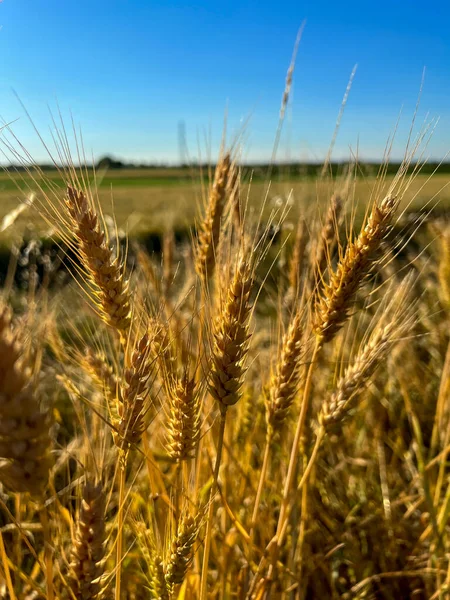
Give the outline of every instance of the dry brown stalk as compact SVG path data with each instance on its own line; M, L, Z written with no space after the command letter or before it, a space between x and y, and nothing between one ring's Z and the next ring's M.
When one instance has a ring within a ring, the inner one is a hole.
M267 407L267 420L269 428L268 435L271 436L273 432L281 430L299 387L301 351L301 344L303 332L301 325L301 317L298 311L292 319L288 329L283 337L282 345L280 355L276 367L275 372L272 376L269 388L269 397Z
M199 227L195 261L197 272L202 279L206 279L212 276L215 268L216 256L218 248L222 218L225 206L226 195L229 172L230 171L231 159L229 154L225 154L218 163L216 167L214 181L209 198L205 216Z
M73 544L70 580L70 587L76 599L83 600L94 600L100 597L102 589L101 578L103 574L103 560L105 556L105 497L101 483L96 485L91 481L87 481L83 489L81 504L79 512L75 537Z
M16 492L28 492L38 499L42 498L46 487L52 462L50 453L51 443L49 432L50 424L50 414L42 409L33 388L31 367L27 362L25 348L19 335L13 328L10 310L4 304L0 304L0 479L7 487Z
M114 441L119 448L126 450L131 445L139 443L145 427L144 419L145 413L145 405L148 392L148 381L154 369L150 354L151 341L149 334L145 333L137 342L132 352L129 366L125 368L122 384L119 391L117 412L118 416L113 433Z
M253 281L252 269L247 259L243 257L238 262L222 303L219 313L215 320L213 328L213 347L211 360L212 364L209 379L209 389L211 394L219 403L221 411L225 412L229 406L234 405L240 398L242 381L245 370L245 359L247 354L250 335L249 330L249 319L251 307L249 299Z
M129 285L124 276L124 266L119 257L115 256L109 242L108 236L101 227L98 216L89 202L85 193L69 186L67 190L66 205L72 221L81 258L88 277L95 288L95 298L96 306L103 320L112 327L118 331L124 343L127 338L131 320L130 313L130 298Z
M181 516L176 533L172 541L167 559L165 562L165 580L171 596L175 586L183 583L184 579L193 559L193 547L197 538L199 527L198 519L186 513Z
M171 458L177 462L194 457L200 435L201 417L200 419L201 406L195 379L188 378L187 372L184 377L178 380L169 392L170 410L167 427L168 437L168 452Z
M349 242L343 257L339 262L335 271L331 271L329 283L323 282L323 288L316 301L314 319L314 331L320 344L328 342L332 339L347 320L357 292L372 267L382 240L387 233L395 211L398 205L398 197L389 194L378 204L374 205L367 221L355 241Z

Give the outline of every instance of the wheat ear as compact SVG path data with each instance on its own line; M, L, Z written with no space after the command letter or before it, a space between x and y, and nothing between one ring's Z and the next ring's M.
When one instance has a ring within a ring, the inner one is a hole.
M172 596L176 585L182 584L193 559L193 547L197 538L199 527L198 519L188 514L182 514L178 526L176 534L173 539L170 547L169 554L165 563L165 579L170 595Z
M269 400L267 406L267 419L270 435L276 431L280 431L286 419L287 414L294 400L299 387L301 352L301 344L303 333L300 314L297 312L292 319L288 329L283 337L281 350L274 374L273 373L269 387Z
M194 457L200 435L201 417L201 405L195 380L190 378L186 372L184 377L179 379L168 392L170 406L170 410L167 428L168 440L168 452L170 457L177 462L189 459Z
M66 205L71 218L81 259L86 273L94 287L95 302L98 311L104 321L119 332L122 342L125 343L131 322L129 285L124 276L124 266L119 258L115 256L109 242L108 236L102 229L98 216L89 202L85 193L69 186L67 190Z
M115 443L121 450L126 450L132 445L139 443L145 427L144 418L145 406L148 390L147 384L153 370L153 362L150 356L151 341L148 333L145 333L137 342L132 352L129 366L125 368L122 383L119 390L117 411L118 415L113 433Z
M343 257L339 262L335 271L330 272L329 283L323 282L323 288L319 295L315 304L314 325L314 331L320 344L328 342L332 339L347 320L357 292L372 267L382 240L388 232L393 216L398 205L398 197L389 194L378 204L374 205L367 221L355 241L350 241Z
M90 376L95 384L104 394L109 403L112 403L115 399L117 395L118 385L118 379L106 356L100 352L94 352L89 346L81 358L81 363L84 369Z
M325 399L318 417L319 423L327 430L341 425L352 410L358 397L362 392L377 368L385 359L394 345L405 332L407 324L412 325L411 318L400 320L396 318L388 324L377 328L352 363L346 370L338 382L335 391Z
M206 600L207 594L207 578L210 548L211 544L214 497L216 492L223 447L227 411L230 406L236 404L240 397L249 343L249 320L251 309L249 298L253 282L253 268L246 253L238 259L233 276L222 298L221 307L213 327L213 347L211 361L211 368L208 384L211 395L218 401L220 410L220 417L216 456L213 477L213 484L210 494L201 577L200 600Z
M152 529L148 529L142 521L134 524L135 537L140 547L142 555L148 568L147 579L149 583L150 593L150 598L154 598L160 600L169 600L169 594L165 579L163 558L157 548L154 536Z
M253 544L253 536L269 462L269 455L275 433L281 432L289 410L299 389L300 377L301 345L303 333L300 313L297 311L292 318L288 329L283 337L281 349L275 371L269 384L268 399L266 406L266 418L268 426L265 447L252 516L251 524L250 537Z
M312 277L311 288L314 289L323 277L326 269L329 263L338 240L337 237L342 214L343 204L341 197L335 193L331 198L326 216L318 240L318 242L314 249L314 254L311 261L312 271Z
M72 591L77 600L95 600L100 597L102 587L100 579L103 573L103 560L105 556L105 497L101 483L95 485L91 480L84 485L72 553L70 585Z
M249 330L249 319L251 308L249 299L253 281L252 267L246 258L242 257L238 262L233 276L226 292L219 315L216 317L213 329L213 347L211 359L211 371L209 377L209 389L212 396L218 401L221 411L225 412L229 406L233 405L240 399L242 382L245 369L245 359L247 354L250 335Z
M289 290L291 297L295 297L299 289L302 272L304 256L308 240L306 225L303 219L299 219L297 226L296 233L291 256L289 262L288 278L289 284Z
M32 374L31 368L27 363L26 354L22 341L12 325L11 313L8 307L0 303L0 479L7 487L16 492L28 492L37 499L42 499L48 479L51 465L50 414L42 410L31 381Z
M228 180L231 163L231 159L229 154L225 154L219 161L216 167L213 185L210 193L205 216L199 227L196 251L195 254L195 264L197 272L202 279L211 277L215 268L216 257L219 241L221 225L221 220L224 212Z

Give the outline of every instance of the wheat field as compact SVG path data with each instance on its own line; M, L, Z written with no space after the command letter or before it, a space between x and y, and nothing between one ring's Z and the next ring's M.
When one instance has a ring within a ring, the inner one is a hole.
M435 203L445 195L445 181L420 176L420 163L413 162L420 147L409 149L396 176L361 181L352 169L335 179L325 172L316 183L271 186L243 178L236 151L224 148L210 180L192 189L185 205L175 203L161 212L162 253L150 254L124 226L125 214L115 211L82 171L68 166L61 170L62 186L28 168L27 193L35 198L31 211L37 230L53 238L59 251L47 251L36 241L23 247L18 243L23 227L17 210L4 224L4 243L12 246L0 307L0 596L9 599L158 599L167 600L413 598L443 599L450 596L450 496L448 461L450 449L450 223ZM186 219L192 234L180 242L173 231ZM135 194L136 208L151 217L140 196ZM161 203L168 203L168 190L154 189Z

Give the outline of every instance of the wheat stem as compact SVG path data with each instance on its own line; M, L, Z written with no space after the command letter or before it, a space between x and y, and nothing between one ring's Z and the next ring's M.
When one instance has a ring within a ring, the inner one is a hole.
M255 501L251 521L251 528L249 533L251 540L251 545L253 542L254 529L257 521L258 513L267 472L270 452L271 445L273 437L273 434L269 433L267 437L264 452L262 465L261 469Z
M6 578L6 584L10 598L10 600L16 600L16 598L12 581L9 567L8 560L5 548L2 534L0 528L0 553L4 570L5 580Z
M46 507L44 505L40 511L40 516L43 530L44 542L44 559L46 575L45 577L46 585L47 600L54 600L53 573L53 555L51 541L52 541Z
M209 558L211 544L214 502L214 497L217 491L218 477L222 455L227 412L226 409L220 411L220 418L216 458L213 477L213 482L210 494L209 505L207 519L207 528L204 543L205 547L204 549L201 580L200 600L206 600L207 596L207 581Z
M116 544L116 575L115 596L115 600L120 600L121 596L121 571L122 565L123 543L124 510L125 492L125 482L126 472L127 454L121 457L121 463L119 467L119 499L117 521L118 519L118 530Z

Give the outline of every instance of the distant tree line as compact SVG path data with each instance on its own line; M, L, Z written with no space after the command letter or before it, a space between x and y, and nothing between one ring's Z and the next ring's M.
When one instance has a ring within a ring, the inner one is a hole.
M278 163L271 166L267 163L245 163L244 170L248 172L252 171L255 178L264 177L271 168L271 177L317 177L322 171L323 167L322 163L291 162L293 163ZM207 167L208 163L198 163L177 165L162 163L134 163L122 161L105 155L94 164L96 169L165 169L184 169L188 171ZM421 173L426 174L436 173L443 174L450 174L450 162L442 162L434 161L423 164L420 169ZM357 174L365 176L376 176L381 166L379 162L359 162ZM346 171L352 164L344 162L332 162L327 168L327 173L335 176ZM383 170L388 174L395 174L400 166L400 161L392 161ZM56 169L54 164L41 164L37 166L43 171ZM11 165L15 170L24 171L24 167L17 165ZM409 169L410 173L416 168L416 164L412 163Z

